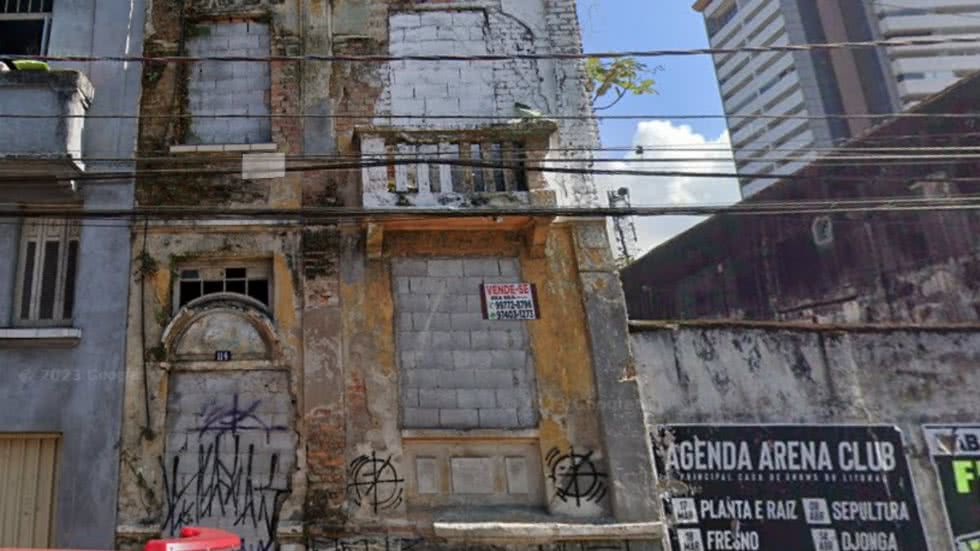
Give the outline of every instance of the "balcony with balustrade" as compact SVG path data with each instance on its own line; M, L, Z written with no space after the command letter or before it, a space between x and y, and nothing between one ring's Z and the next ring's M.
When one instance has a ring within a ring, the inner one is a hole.
M472 229L526 230L533 234L536 227L546 226L552 218L523 214L522 210L556 205L556 194L538 168L546 165L550 140L558 127L552 120L528 121L464 130L425 130L375 126L359 128L357 134L362 164L362 201L365 209L388 213L403 209L405 217L386 217L370 224L368 234L389 230ZM446 217L411 218L411 212L421 210L446 210ZM493 210L493 215L458 217L459 211L476 212L482 209Z

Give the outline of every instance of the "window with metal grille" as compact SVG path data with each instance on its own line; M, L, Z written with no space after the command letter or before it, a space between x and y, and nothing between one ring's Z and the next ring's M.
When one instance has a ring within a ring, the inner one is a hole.
M268 263L258 262L241 263L237 262L222 266L192 264L179 267L179 280L176 295L176 304L179 308L202 296L221 293L235 293L253 298L266 306L270 306L270 279L271 269Z
M16 317L17 325L44 326L69 324L72 320L75 302L75 282L78 264L80 227L77 221L46 219L26 221L23 225L19 263Z
M0 0L0 56L37 55L43 55L47 53L51 24L53 0Z

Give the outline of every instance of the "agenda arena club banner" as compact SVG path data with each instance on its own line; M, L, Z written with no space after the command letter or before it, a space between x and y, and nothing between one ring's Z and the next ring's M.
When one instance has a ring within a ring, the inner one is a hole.
M921 551L927 548L900 431L894 426L868 425L702 425L681 424L660 426L650 435L662 486L666 488L665 507L671 526L670 535L674 551Z

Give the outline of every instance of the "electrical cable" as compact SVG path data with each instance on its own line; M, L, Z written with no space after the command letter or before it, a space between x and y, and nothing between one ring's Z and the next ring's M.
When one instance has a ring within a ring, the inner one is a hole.
M79 118L96 120L105 119L151 120L160 119L218 119L388 119L476 120L505 120L526 122L530 120L637 120L645 119L658 120L705 120L728 119L791 120L865 120L918 119L980 119L980 113L945 113L893 112L891 113L802 115L754 114L677 114L663 113L600 115L577 115L543 114L537 119L529 119L511 115L481 115L469 114L447 115L424 114L342 113L327 114L319 113L270 113L260 114L238 113L176 113L163 115L145 114L94 114L76 113L56 114L0 113L0 119L66 119Z
M786 161L801 160L820 164L869 161L939 161L946 160L955 161L980 159L980 149L972 147L972 152L956 152L937 154L909 154L895 153L873 154L850 154L846 151L841 151L841 155L814 156L810 155L784 155L776 157L756 156L737 159L743 161ZM524 158L524 162L563 163L648 163L699 162L715 163L736 161L731 157L590 157L549 157L533 160ZM403 154L393 153L392 155L378 154L350 155L287 155L283 157L287 162L306 161L347 160L351 161L364 160L375 161L393 159L424 164L430 160L453 160L457 155L448 153L428 154L425 158L414 154ZM241 164L242 156L229 154L224 156L137 157L133 158L83 157L72 159L84 163L97 162L171 162L182 165L197 164Z
M532 166L459 160L417 158L409 160L391 160L371 162L338 163L317 165L289 166L284 167L284 172L346 171L394 166L423 164L456 166L474 168L560 174L659 177L714 178L747 178L777 180L796 180L811 181L815 179L839 181L867 182L869 175L856 175L814 176L802 174L736 173L720 171L702 172L678 171L651 171L624 169L605 169L546 166ZM202 169L198 168L180 169L144 169L133 172L116 172L90 173L73 176L0 176L0 185L5 183L20 184L27 182L78 181L97 181L124 180L140 178L188 175L196 176L237 175L242 173L241 167L232 168ZM968 182L980 182L980 176L916 178L917 181ZM899 176L877 176L869 178L878 181L894 180L906 183L910 178Z
M906 47L957 44L980 44L980 36L941 36L842 42L710 48L641 50L573 53L525 53L462 55L443 54L429 55L322 55L315 54L267 56L220 55L216 56L107 56L35 55L21 56L22 59L49 62L87 63L92 62L170 63L217 62L340 62L385 63L404 61L472 62L530 60L566 60L641 58L748 53L789 52L842 49L856 49L880 47Z
M696 215L723 214L753 215L796 214L821 214L851 212L892 212L913 211L980 210L980 193L947 197L899 197L817 200L741 202L729 205L703 204L655 206L605 207L547 207L537 206L452 209L424 207L381 207L377 208L349 207L256 208L252 207L225 208L215 207L141 207L125 209L87 209L33 206L16 208L0 208L0 218L27 218L52 217L68 219L85 218L150 218L163 220L204 218L214 220L232 217L249 220L274 219L278 220L297 219L302 221L358 219L367 220L396 219L400 217L455 218L493 218L505 216L551 216L570 217Z
M820 153L845 155L855 153L870 153L885 152L895 154L906 152L980 152L980 145L923 146L839 147L808 147L802 146L768 148L764 147L734 149L695 143L666 145L642 144L628 146L531 148L525 147L520 150L524 152L558 153L624 152L637 154L683 152L728 154L718 160L731 158L731 153L761 152L781 152L796 153L804 151ZM85 162L138 162L165 161L178 162L202 160L206 161L228 159L241 160L242 151L221 151L223 152L175 153L168 155L113 157L87 156L73 157L74 160ZM386 154L312 154L286 155L286 160L300 160L304 159L319 160L368 158ZM980 133L955 134L956 137L980 136ZM895 138L914 138L921 139L923 135L908 135ZM434 155L441 156L450 154L445 152ZM549 161L555 158L544 158Z

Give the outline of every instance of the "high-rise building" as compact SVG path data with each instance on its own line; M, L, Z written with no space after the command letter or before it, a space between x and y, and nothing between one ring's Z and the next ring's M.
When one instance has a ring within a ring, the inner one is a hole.
M932 45L887 47L887 51L894 79L894 84L901 106L907 107L930 95L938 92L980 68L980 47L975 43L964 42ZM867 1L868 11L877 28L878 38L893 40L924 37L933 38L974 37L980 34L980 2L964 0L888 0L887 2Z
M743 197L752 196L776 180L763 177L791 174L816 157L818 151L859 133L871 123L870 119L839 117L844 116L893 112L900 104L884 51L864 48L860 49L806 50L787 52L744 52L716 55L714 61L738 172L748 175L741 179ZM698 0L693 7L704 14L710 43L713 48L727 48L873 40L878 36L873 10L868 3L858 0Z

